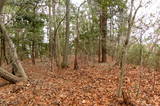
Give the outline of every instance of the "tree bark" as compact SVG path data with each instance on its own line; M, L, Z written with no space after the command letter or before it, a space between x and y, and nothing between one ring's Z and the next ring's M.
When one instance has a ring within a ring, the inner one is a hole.
M68 66L68 59L69 45L69 41L70 27L69 29L70 23L70 0L66 0L66 28L65 39L65 43L63 53L63 57L62 68L67 68Z
M82 2L78 8L76 19L76 28L77 36L75 40L75 57L74 64L74 68L76 71L79 67L78 62L78 57L79 43L80 32L79 27L79 14L81 6L87 2L85 0L83 3Z
M101 35L99 35L98 44L98 61L100 64L101 60L101 49L102 51L101 46Z
M106 45L107 35L106 37L107 31L107 27L106 29L107 24L107 20L106 11L105 7L102 6L100 18L100 26L102 38L101 40L103 41L101 41L102 47L102 62L106 62L107 59L106 52L107 54L106 49Z
M1 23L0 25L0 31L5 38L6 41L9 47L9 52L8 52L13 66L14 66L17 68L16 72L15 72L18 77L22 77L27 79L27 76L19 60L17 55L16 48L12 41L8 35L8 34L5 28Z
M53 59L55 51L53 50L55 49L54 44L54 39L52 31L52 0L49 0L49 6L48 4L49 10L48 9L49 15L49 52L50 64L51 68L50 66L52 72L53 68ZM53 8L54 10L54 7Z
M54 48L55 54L54 55L56 63L57 66L60 71L61 67L61 54L60 39L58 33L59 28L62 22L64 21L65 17L65 15L59 22L55 21L57 20L56 15L56 2L57 1L53 0L53 8L52 12L54 17ZM58 11L59 9L59 5L57 9Z
M32 44L32 63L34 66L36 62L35 61L35 41L33 39Z
M1 68L0 69L0 77L1 77L6 80L12 83L15 83L20 81L23 80L23 79L16 76L12 74Z
M119 81L118 96L121 97L122 95L124 83L125 73L125 66L127 57L126 53L127 55L128 46L129 42L132 29L135 19L136 15L138 11L141 6L142 0L141 0L139 5L133 13L134 5L134 0L131 0L131 4L130 13L128 19L127 33L125 34L127 34L125 40L124 44L123 45L121 58L120 63L120 70L121 70L120 72Z
M16 67L15 74L16 76L13 75L4 70L5 69L0 68L0 77L1 77L8 81L12 83L14 82L14 83L19 81L23 79L23 80L27 80L28 77L27 76L19 60L18 59L18 58L15 46L10 38L8 33L4 26L3 25L1 21L0 26L0 32L4 37L6 41L9 48L9 51L8 51L12 64L13 67ZM1 0L0 3L0 13L1 13L5 2L7 1L5 0Z

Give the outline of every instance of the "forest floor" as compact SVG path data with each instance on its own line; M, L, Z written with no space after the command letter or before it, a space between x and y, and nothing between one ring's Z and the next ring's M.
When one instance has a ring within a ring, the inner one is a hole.
M141 70L142 75L141 79L139 95L136 96L138 88L139 77L139 73L140 69L138 66L130 65L127 66L127 70L126 74L124 92L124 98L120 98L116 97L119 80L118 82L119 72L119 67L110 65L102 63L98 64L98 63L85 65L81 66L79 70L74 70L71 65L70 68L59 71L49 71L49 67L47 62L39 62L35 65L31 65L31 61L24 61L23 65L29 77L29 81L25 82L20 82L16 84L11 84L0 87L0 106L160 106L160 72L155 72L147 69ZM154 76L155 74L155 85L153 91ZM0 80L0 85L6 81Z

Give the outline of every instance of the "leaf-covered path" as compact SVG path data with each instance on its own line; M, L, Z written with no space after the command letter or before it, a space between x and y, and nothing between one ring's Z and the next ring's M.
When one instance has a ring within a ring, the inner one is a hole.
M24 66L29 76L29 82L20 82L16 84L11 84L0 88L0 105L5 106L5 105L18 106L26 105L29 106L106 106L125 105L125 102L122 105L123 99L115 97L116 95L118 84L118 75L119 71L118 66L114 66L113 68L106 64L95 64L91 66L86 67L82 67L82 68L78 70L74 70L70 68L66 70L62 70L58 72L56 71L50 72L47 64L39 62L34 66L26 62ZM132 105L139 106L144 105L159 106L160 104L160 82L158 82L160 79L160 73L155 73L156 77L155 92L152 88L153 76L153 72L146 69L144 70L140 89L140 93L138 97L136 97L136 93L138 84L138 67L127 65L127 76L125 82L125 87L128 89L125 92L126 100L127 98L128 105Z

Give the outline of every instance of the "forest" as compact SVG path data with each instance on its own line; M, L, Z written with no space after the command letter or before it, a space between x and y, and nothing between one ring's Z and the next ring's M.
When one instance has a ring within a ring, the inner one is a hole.
M159 7L160 1L156 0L0 0L0 106L160 106L160 24L160 5Z

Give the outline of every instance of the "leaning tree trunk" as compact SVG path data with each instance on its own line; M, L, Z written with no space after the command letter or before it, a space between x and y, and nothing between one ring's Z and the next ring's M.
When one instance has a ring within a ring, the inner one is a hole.
M15 46L10 38L8 33L7 32L7 31L3 25L1 21L0 26L0 32L4 37L9 48L9 53L8 51L12 64L12 65L15 69L15 76L1 68L0 69L0 77L1 77L6 80L12 83L15 83L21 80L26 80L28 78L19 60L18 59L18 58ZM5 1L6 3L6 0L1 0L0 3L0 16L2 11Z
M12 65L15 69L15 72L14 72L17 77L21 77L25 79L27 79L27 76L18 58L17 54L16 49L12 41L8 35L8 34L5 28L1 23L0 26L0 31L5 38L6 41L9 47L9 53L8 51L12 64Z
M22 80L22 79L12 74L1 68L0 69L0 77L12 83L15 83Z

